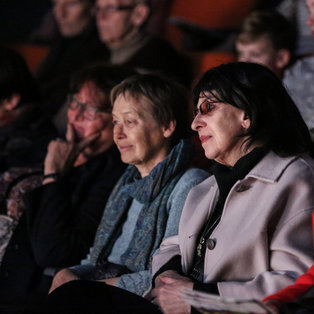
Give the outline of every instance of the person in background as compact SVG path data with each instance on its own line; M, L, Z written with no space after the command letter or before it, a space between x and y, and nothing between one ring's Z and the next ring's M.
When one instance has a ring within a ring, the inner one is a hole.
M314 38L309 27L308 27L306 22L309 16L309 12L307 7L306 0L301 0L297 1L291 0L282 0L274 9L282 14L294 24L297 32L297 35L295 51L295 56L299 57L310 54L314 52Z
M239 30L235 40L235 46L238 61L247 62L255 62L266 66L274 72L278 77L282 78L284 71L290 63L293 56L295 40L295 31L292 24L281 14L275 11L253 11L244 20Z
M53 0L53 12L58 28L60 35L51 45L49 53L38 66L35 72L35 76L40 86L45 101L43 104L46 116L52 119L59 131L58 110L66 100L66 96L69 86L70 75L82 67L95 62L106 61L109 55L108 49L99 39L97 30L92 13L92 8L95 0ZM60 132L63 136L64 125Z
M310 131L313 141L314 137L314 91L312 87L314 79L314 53L312 52L299 57L295 63L285 71L283 81L288 91L298 107L304 120L306 123ZM306 0L307 5L309 12L307 23L310 29L313 36L314 36L314 0Z
M145 32L144 27L150 18L150 0L96 0L95 5L95 11L98 30L101 41L106 44L110 51L110 62L113 64L125 64L129 66L134 67L140 71L159 71L178 80L186 85L191 84L191 64L187 58L173 48L170 43L160 37L149 35Z
M123 291L142 295L151 283L151 259L163 239L176 234L183 204L189 189L209 176L206 171L195 168L188 169L193 156L193 143L188 139L189 134L187 111L188 107L186 91L176 83L156 74L142 74L127 79L113 89L111 96L113 108L114 140L120 152L122 160L129 165L113 191L107 203L89 256L81 265L62 270L55 276L48 298L39 310L43 312L60 310L59 305L70 313L103 312L112 311L111 304L114 300L109 297L110 303L103 302L108 287ZM132 307L138 308L137 302L123 302L125 313L132 313Z
M165 240L153 258L153 281L154 287L150 293L150 299L165 313L194 313L195 311L177 295L182 287L213 293L223 297L254 299L261 299L283 287L294 282L296 277L305 272L314 262L313 244L311 238L311 216L314 209L313 185L314 181L314 162L309 154L313 154L313 147L308 129L296 107L278 77L266 67L255 63L237 62L222 65L207 71L195 87L194 92L195 116L192 126L198 133L207 158L216 160L214 175L192 189L187 197L180 221L178 236L172 237Z
M21 55L15 51L9 48L1 46L0 49L0 174L12 167L31 167L36 166L44 160L47 146L50 140L57 135L56 128L42 116L41 105L42 100L37 83L29 70L25 61Z
M70 93L68 99L68 125L66 139L57 138L49 143L46 156L43 164L42 185L24 194L23 201L24 209L3 256L0 268L0 304L17 305L37 300L42 295L47 295L54 274L58 269L78 263L87 253L89 248L92 244L104 207L112 189L124 171L126 166L121 160L119 153L113 141L113 132L111 108L109 97L110 92L113 87L127 77L134 74L134 71L117 66L94 65L80 70L72 75ZM21 176L19 181L15 180L16 185L26 178Z

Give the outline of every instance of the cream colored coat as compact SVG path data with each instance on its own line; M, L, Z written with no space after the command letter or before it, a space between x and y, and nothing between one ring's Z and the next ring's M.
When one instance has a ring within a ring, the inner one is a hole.
M215 248L206 250L205 261L205 282L218 282L218 288L220 295L240 298L254 298L261 299L294 282L297 277L305 272L314 262L314 254L311 221L311 215L314 208L314 161L308 157L298 157L282 158L275 154L270 152L253 168L243 180L237 182L231 189L226 199L221 220L210 237L215 241ZM183 272L188 273L192 266L198 234L211 214L218 198L218 188L215 178L211 177L192 189L187 198L180 221L179 236L168 238L162 244L159 252L153 258L153 274L174 255L181 254Z

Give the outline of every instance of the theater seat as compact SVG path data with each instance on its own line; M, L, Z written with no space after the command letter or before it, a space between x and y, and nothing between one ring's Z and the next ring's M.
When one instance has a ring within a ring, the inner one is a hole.
M221 1L213 0L173 0L169 14L168 23L165 35L175 46L180 47L182 34L181 34L177 27L171 24L171 18L179 19L192 25L212 29L233 29L241 24L241 23L248 13L252 11L257 5L258 0L219 0Z
M201 52L189 52L188 55L191 58L194 70L194 84L200 78L205 71L211 68L219 65L223 63L226 63L236 61L236 57L235 54L227 52L213 51L203 51Z
M22 43L24 44L16 44L9 47L13 49L20 53L24 58L31 72L34 72L36 68L40 62L47 54L49 50L49 46L47 45L30 44L26 44Z

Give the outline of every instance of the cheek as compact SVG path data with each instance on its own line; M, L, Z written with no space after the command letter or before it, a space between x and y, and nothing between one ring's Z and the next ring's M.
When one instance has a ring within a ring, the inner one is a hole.
M69 122L71 122L73 119L73 114L69 109L67 112L67 117Z
M78 123L77 122L76 116L77 114L76 112L72 110L68 110L67 112L68 122L69 122L72 124Z
M229 124L227 122L226 124L222 123L221 123L217 129L216 133L215 140L216 147L222 150L226 149L226 147L230 146L233 141L233 140L238 132L238 130L234 128L231 128ZM233 123L231 122L230 122L231 124Z
M113 33L118 37L120 37L129 27L129 22L125 20L121 19L122 20L118 19L112 24L114 26L111 28Z
M73 13L72 17L74 22L78 24L79 25L86 20L87 16L87 12L84 12L86 11L79 9L81 10L78 10L74 12Z
M85 135L88 136L100 131L103 129L103 123L100 121L95 121L91 122L86 122L83 124L81 125L84 127L85 131Z

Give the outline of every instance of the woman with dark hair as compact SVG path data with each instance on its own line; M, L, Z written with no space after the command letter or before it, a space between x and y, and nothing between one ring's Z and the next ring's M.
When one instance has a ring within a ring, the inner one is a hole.
M261 299L292 282L313 264L314 258L311 233L311 217L314 206L313 186L314 182L314 163L309 153L313 150L309 132L296 107L278 78L269 70L261 65L250 63L230 63L212 69L206 72L194 89L195 117L191 127L198 133L207 158L215 160L214 175L191 190L185 203L179 226L179 235L165 240L153 260L154 288L150 294L152 299L164 313L190 313L193 309L179 297L174 294L184 286L189 288L213 293L225 297Z
M246 116L250 121L250 125L245 134L248 137L246 143L248 147L254 142L261 143L265 147L281 156L289 156L306 152L312 152L313 147L305 124L298 110L293 101L287 92L282 86L281 82L271 75L262 67L253 65L250 63L242 63L241 62L215 68L210 71L206 72L195 88L193 93L195 113L202 112L203 108L207 108L207 102L205 102L197 109L200 97L205 100L209 98L214 98L216 102L227 103L244 111ZM192 125L193 130L198 127Z

